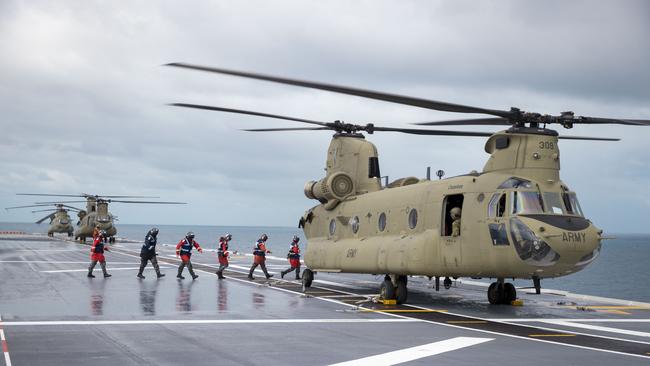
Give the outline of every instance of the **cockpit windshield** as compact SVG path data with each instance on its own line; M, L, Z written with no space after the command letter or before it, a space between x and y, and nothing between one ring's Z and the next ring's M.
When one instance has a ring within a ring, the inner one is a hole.
M575 193L571 192L562 193L562 197L568 214L576 215L582 217L584 216L576 195Z
M538 192L532 191L515 191L511 193L511 210L512 214L535 214L544 212L542 198Z

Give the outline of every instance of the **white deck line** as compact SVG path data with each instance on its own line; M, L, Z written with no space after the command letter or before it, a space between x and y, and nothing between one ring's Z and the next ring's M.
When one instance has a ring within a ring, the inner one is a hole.
M78 326L101 325L169 325L224 324L288 324L337 323L393 323L420 322L416 319L378 318L367 319L353 318L327 318L325 319L210 319L158 320L101 320L67 321L25 321L5 322L4 325L12 327L17 326Z
M423 345L386 353L330 365L331 366L385 366L394 365L411 361L447 352L456 350L494 340L493 338L456 337L442 341L435 342Z
M544 323L556 325L561 326L579 328L592 330L606 332L622 334L641 337L650 337L650 333L646 332L636 331L617 328L607 327L594 325L581 323L574 323L561 320L545 320Z

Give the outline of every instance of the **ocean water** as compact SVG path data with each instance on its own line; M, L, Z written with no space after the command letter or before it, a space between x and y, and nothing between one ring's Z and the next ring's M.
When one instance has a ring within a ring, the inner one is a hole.
M594 262L581 272L560 278L542 280L542 287L568 291L575 293L639 301L650 302L650 234L614 234L615 239L604 241L600 255ZM229 249L251 254L254 242L263 232L269 236L267 247L278 256L283 256L287 251L293 235L299 235L304 246L305 240L302 232L299 228L279 227L210 226L190 226L160 225L159 243L173 245L177 244L188 231L194 231L196 239L202 247L212 249L216 248L219 236L230 233L234 236ZM118 237L142 242L151 225L140 225L118 224ZM11 230L23 231L29 233L46 233L48 226L26 223L0 223L0 231ZM514 283L518 286L533 286L531 281L518 280ZM139 247L138 243L133 243L133 247Z

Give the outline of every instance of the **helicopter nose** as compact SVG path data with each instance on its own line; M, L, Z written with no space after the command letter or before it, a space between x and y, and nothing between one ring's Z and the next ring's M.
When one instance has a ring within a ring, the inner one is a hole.
M536 236L549 245L559 256L561 263L580 267L584 267L595 259L600 251L601 245L601 235L602 231L596 227L588 220L582 217L555 215L531 215L526 217L520 217L519 220L534 232Z

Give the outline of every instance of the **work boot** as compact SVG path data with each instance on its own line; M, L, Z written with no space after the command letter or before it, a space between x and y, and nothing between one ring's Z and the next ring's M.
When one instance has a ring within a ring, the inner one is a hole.
M284 271L281 271L281 278L283 279L285 274L288 272Z
M295 280L300 280L301 278L299 275L299 273L296 273Z
M178 276L177 274L177 278L183 280L185 279L185 277L179 274Z
M179 267L178 269L177 278L182 279L186 279L182 276L182 272L185 266L183 262Z
M87 277L91 278L95 278L95 276L91 273L93 272L88 272L88 273Z
M157 274L157 278L161 278L165 276L165 274L163 273L158 272Z
M266 274L266 279L269 279L275 275L272 274Z
M199 277L198 275L194 274L192 274L192 279L195 280Z
M141 279L145 279L145 277L141 272L137 274L137 277Z
M104 278L107 278L112 276L112 275L108 273L104 273Z
M256 278L254 277L251 275L250 274L247 278L250 280L254 280Z

